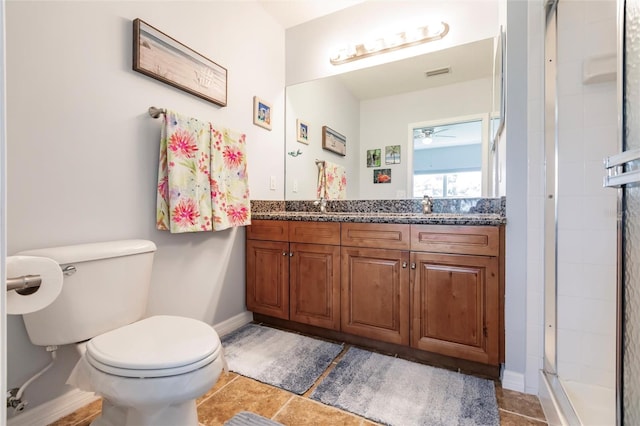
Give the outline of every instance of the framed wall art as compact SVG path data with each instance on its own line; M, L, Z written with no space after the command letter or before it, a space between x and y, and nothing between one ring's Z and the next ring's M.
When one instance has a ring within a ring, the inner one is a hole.
M366 160L367 162L367 167L380 167L381 165L381 149L374 149L370 150L367 150Z
M140 19L134 19L133 24L133 70L141 73L196 96L223 107L227 105L227 69L221 66L148 24Z
M332 129L327 126L322 126L322 145L323 149L331 151L338 154L342 156L346 156L346 137Z
M395 145L391 146L385 146L385 164L389 165L392 164L400 164L401 160L401 145Z
M373 172L373 182L374 184L385 183L391 183L391 169L375 169Z
M309 125L305 122L301 120L297 119L299 120L296 120L297 138L297 142L299 142L305 144L309 144Z
M253 101L253 123L268 130L272 130L271 119L272 107L270 103L267 102L256 96L254 96Z

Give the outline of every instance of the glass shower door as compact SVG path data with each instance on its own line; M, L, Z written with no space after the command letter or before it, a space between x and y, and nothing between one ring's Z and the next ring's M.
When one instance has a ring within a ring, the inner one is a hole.
M619 69L623 70L618 80L619 103L622 108L622 152L606 159L606 166L609 171L605 181L606 186L619 187L619 223L618 227L619 243L618 255L619 259L619 345L620 360L619 367L618 423L625 425L640 425L640 343L640 0L619 0L619 52L623 53Z
M625 152L635 152L636 159L627 163L625 173L636 173L635 182L623 186L623 254L623 304L624 308L622 349L623 357L622 365L623 381L622 385L623 405L623 424L629 425L640 424L640 351L640 159L640 97L640 0L627 0L624 15L625 22L624 41L625 51L624 55L623 124L624 131L623 148Z

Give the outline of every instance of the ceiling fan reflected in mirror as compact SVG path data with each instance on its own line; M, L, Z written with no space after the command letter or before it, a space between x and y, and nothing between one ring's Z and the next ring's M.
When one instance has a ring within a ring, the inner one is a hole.
M414 139L418 140L423 144L427 145L432 143L434 137L439 138L455 138L455 135L449 135L439 134L449 130L448 128L443 128L439 129L431 127L424 128L414 129Z

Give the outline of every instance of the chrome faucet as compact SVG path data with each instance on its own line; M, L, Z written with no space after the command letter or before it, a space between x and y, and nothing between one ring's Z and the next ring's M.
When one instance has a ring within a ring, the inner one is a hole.
M423 214L428 214L432 213L433 201L431 197L427 195L423 195L423 199L421 202L423 210Z
M326 213L326 205L327 203L325 198L324 197L320 197L320 199L315 201L314 204L315 205L317 206L318 204L320 207L320 212L322 213Z

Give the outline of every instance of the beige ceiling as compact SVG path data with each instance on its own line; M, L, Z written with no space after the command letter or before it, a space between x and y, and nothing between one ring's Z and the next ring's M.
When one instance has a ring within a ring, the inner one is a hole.
M265 10L278 22L286 29L303 23L332 13L345 8L364 2L366 0L259 0Z

